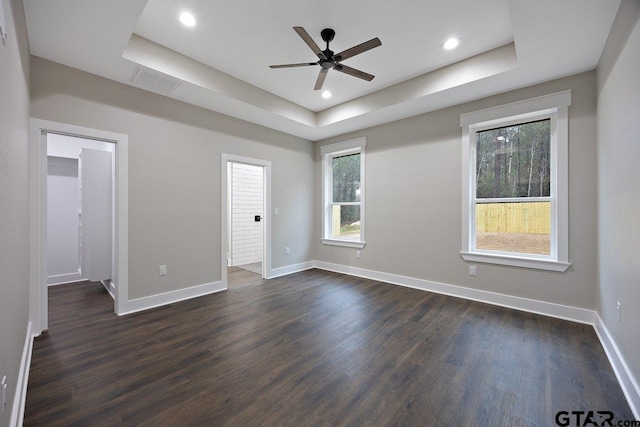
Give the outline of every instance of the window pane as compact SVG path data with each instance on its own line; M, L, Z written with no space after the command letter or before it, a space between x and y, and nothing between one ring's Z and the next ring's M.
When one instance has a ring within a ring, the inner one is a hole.
M338 157L332 158L332 166L333 188L332 190L333 202L355 202L360 201L360 163L361 155L359 153Z
M360 205L344 205L334 204L332 207L332 237L349 238L349 239L360 240L361 234L360 209Z
M479 249L542 255L550 255L550 231L551 227L550 214L550 202L544 200L543 202L487 203L476 203L476 248Z
M550 193L550 119L476 132L476 198L541 197L548 197Z

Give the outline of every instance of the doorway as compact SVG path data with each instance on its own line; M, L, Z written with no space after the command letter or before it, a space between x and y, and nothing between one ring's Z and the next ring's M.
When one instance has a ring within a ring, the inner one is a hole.
M112 254L115 250L115 144L72 136L49 133L45 136L47 140L47 257L48 263L47 282L49 286L89 280L95 282L101 282L109 294L114 298L114 285L111 280L115 275L115 258Z
M30 310L29 315L33 335L38 335L48 329L48 284L49 270L47 204L48 156L48 139L53 136L70 136L109 144L115 151L111 156L116 160L109 165L114 178L111 184L114 188L114 192L111 196L112 205L106 209L103 204L99 209L111 211L112 215L110 219L111 225L109 234L112 245L110 250L107 275L111 276L109 284L114 296L114 312L119 315L130 312L128 297L128 139L126 135L61 123L31 118L30 123L30 280Z
M227 267L236 267L257 274L262 278L269 278L271 266L270 245L271 237L270 196L271 174L271 162L262 160L223 154L222 159L222 251L222 275L223 283L227 286Z
M240 268L263 276L264 212L264 167L255 165L235 162L228 162L228 175L229 191L228 195L229 217L229 252L228 266Z

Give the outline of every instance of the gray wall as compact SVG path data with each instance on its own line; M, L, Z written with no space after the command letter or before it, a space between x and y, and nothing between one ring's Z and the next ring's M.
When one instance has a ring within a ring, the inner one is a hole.
M640 300L640 262L637 257L640 246L640 142L640 3L636 0L624 0L605 48L605 52L598 67L598 177L599 214L598 233L599 242L597 311L616 343L636 381L640 381L640 310L637 305ZM622 305L621 323L618 319L616 304L619 299Z
M313 259L312 240L314 226L313 201L313 146L308 141L189 105L32 56L31 103L32 117L125 134L129 136L129 298L134 299L220 280L221 152L272 161L272 206L279 209L279 216L273 216L272 241L272 267L277 268ZM160 264L167 264L168 275L160 277L157 269ZM291 255L284 256L284 246L291 246Z
M8 408L0 418L0 427L8 425L17 382L22 352L26 337L28 320L29 264L29 76L29 51L22 2L17 0L4 1L8 30L6 45L0 44L0 92L2 100L0 104L0 184L0 258L0 378L7 374L8 390Z
M361 136L366 136L366 246L361 252L361 259L356 259L354 249L323 245L320 241L320 216L315 226L315 252L318 260L510 295L595 310L596 244L596 113L595 72L589 72L364 130L317 143L315 148L316 170L316 194L321 194L321 175L320 146ZM567 272L562 273L485 264L478 264L478 277L468 276L468 264L460 258L462 185L460 114L560 91L572 88L572 105L569 109L569 144L570 260L572 265ZM320 201L317 197L316 211L321 212Z

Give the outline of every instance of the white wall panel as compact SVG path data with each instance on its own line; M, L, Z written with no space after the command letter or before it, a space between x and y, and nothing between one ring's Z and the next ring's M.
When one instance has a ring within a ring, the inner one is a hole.
M78 163L77 159L48 156L47 194L47 226L48 284L62 283L80 279L79 269L78 236L78 214L80 209L78 188Z
M81 209L80 220L80 249L82 277L92 281L106 280L111 278L112 234L112 155L108 152L83 148L79 160L80 200Z

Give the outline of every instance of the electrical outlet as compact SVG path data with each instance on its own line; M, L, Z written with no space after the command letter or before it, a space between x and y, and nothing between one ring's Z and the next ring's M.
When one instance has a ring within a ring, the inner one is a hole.
M285 247L285 255L289 255L290 253L290 249L289 247Z
M0 392L1 396L0 405L0 414L4 413L6 408L7 400L7 379L6 375L2 377L2 381L0 384Z
M356 251L356 259L360 259L361 257L361 251L357 250L359 251Z
M279 215L279 210L280 209L276 208L274 210L274 215L277 216Z
M476 276L477 274L477 267L475 266L469 266L469 275L472 276Z
M165 265L160 265L159 268L159 274L162 276L167 275L167 266Z
M617 302L617 314L619 322L621 323L621 303L619 299Z

